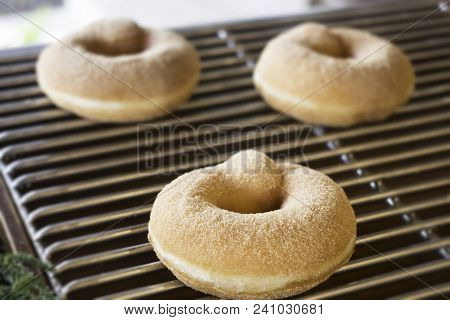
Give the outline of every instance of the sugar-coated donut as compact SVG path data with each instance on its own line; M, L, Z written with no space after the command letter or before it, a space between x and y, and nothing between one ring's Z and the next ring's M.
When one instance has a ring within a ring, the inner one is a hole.
M40 55L37 64L37 77L39 85L54 103L81 116L98 121L113 122L133 122L155 118L167 114L189 98L198 81L200 66L196 50L182 37L172 32L159 30L142 28L132 21L125 19L99 20L67 38L62 42L57 42L47 47Z
M183 282L194 289L223 298L256 299L269 299L282 298L303 292L326 280L334 271L348 261L354 250L356 234L356 225L354 212L343 190L328 177L314 170L294 164L278 164L264 154L253 150L248 150L236 154L227 161L216 166L195 170L180 176L165 187L156 198L150 217L148 238L160 260Z
M413 68L407 56L397 47L389 42L367 32L346 28L331 28L315 23L304 23L277 36L266 45L256 65L253 78L255 86L270 106L295 118L308 122L339 127L352 125L366 121L383 120L409 99L414 88L415 78Z

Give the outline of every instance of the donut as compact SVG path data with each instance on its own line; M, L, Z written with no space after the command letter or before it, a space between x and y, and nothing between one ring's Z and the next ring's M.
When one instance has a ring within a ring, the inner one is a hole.
M56 42L43 50L37 61L37 79L40 87L55 104L88 119L105 122L133 122L151 119L165 115L179 106L189 98L198 81L200 66L196 49L181 36L169 31L142 28L133 21L125 19L100 20L69 36L61 42Z
M415 75L411 63L402 50L391 43L367 32L348 28L331 28L315 23L304 23L279 35L267 43L258 60L253 75L253 81L257 90L271 107L301 121L336 127L345 127L368 121L375 121L385 119L410 98L415 86Z
M202 292L223 298L244 299L273 299L286 297L304 292L327 279L334 271L347 262L353 253L356 235L356 225L354 212L344 192L333 180L317 171L294 164L278 164L263 153L253 150L246 150L238 153L219 165L196 170L183 174L164 187L155 200L150 217L148 238L157 256L174 275L188 286Z

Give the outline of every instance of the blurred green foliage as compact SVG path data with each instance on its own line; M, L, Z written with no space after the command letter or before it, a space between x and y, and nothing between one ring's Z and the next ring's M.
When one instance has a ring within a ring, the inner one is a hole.
M53 291L46 285L41 276L36 275L49 267L48 266L29 254L20 253L16 254L9 253L5 253L0 255L0 299L16 300L17 299L55 299L56 297Z

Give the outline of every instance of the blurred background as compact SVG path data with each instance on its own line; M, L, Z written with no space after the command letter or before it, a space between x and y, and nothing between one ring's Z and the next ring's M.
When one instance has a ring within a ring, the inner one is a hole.
M218 0L171 0L159 1L129 0L125 1L115 0L0 0L0 49L51 42L51 38L30 23L24 17L29 19L56 37L60 37L89 23L100 18L125 17L131 18L144 25L162 28L173 28L254 18L261 18L271 16L280 16L325 9L331 7L347 6L354 3L371 2L371 0L249 0L230 0L226 1ZM9 6L18 11L23 17L7 7Z

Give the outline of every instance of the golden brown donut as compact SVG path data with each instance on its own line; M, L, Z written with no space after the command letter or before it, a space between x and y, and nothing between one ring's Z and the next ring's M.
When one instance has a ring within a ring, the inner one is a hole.
M338 127L354 125L361 122L380 120L390 115L411 96L415 82L415 75L409 59L399 48L383 39L364 31L346 28L331 28L315 23L304 23L277 36L266 45L256 65L253 77L255 86L270 106L297 119L308 122Z
M133 122L159 117L172 111L189 98L198 80L200 67L196 50L182 37L172 32L142 28L132 21L123 19L97 21L82 30L66 38L63 43L57 42L44 49L37 62L37 76L39 85L54 103L81 116L95 120L109 122Z
M354 250L356 234L356 225L354 212L343 190L328 177L314 170L294 164L278 164L264 154L253 150L249 150L236 154L227 161L216 166L195 170L180 176L165 187L156 198L150 217L148 238L160 260L183 282L194 289L223 298L256 299L270 299L281 298L301 293L324 281L338 268L348 261Z

